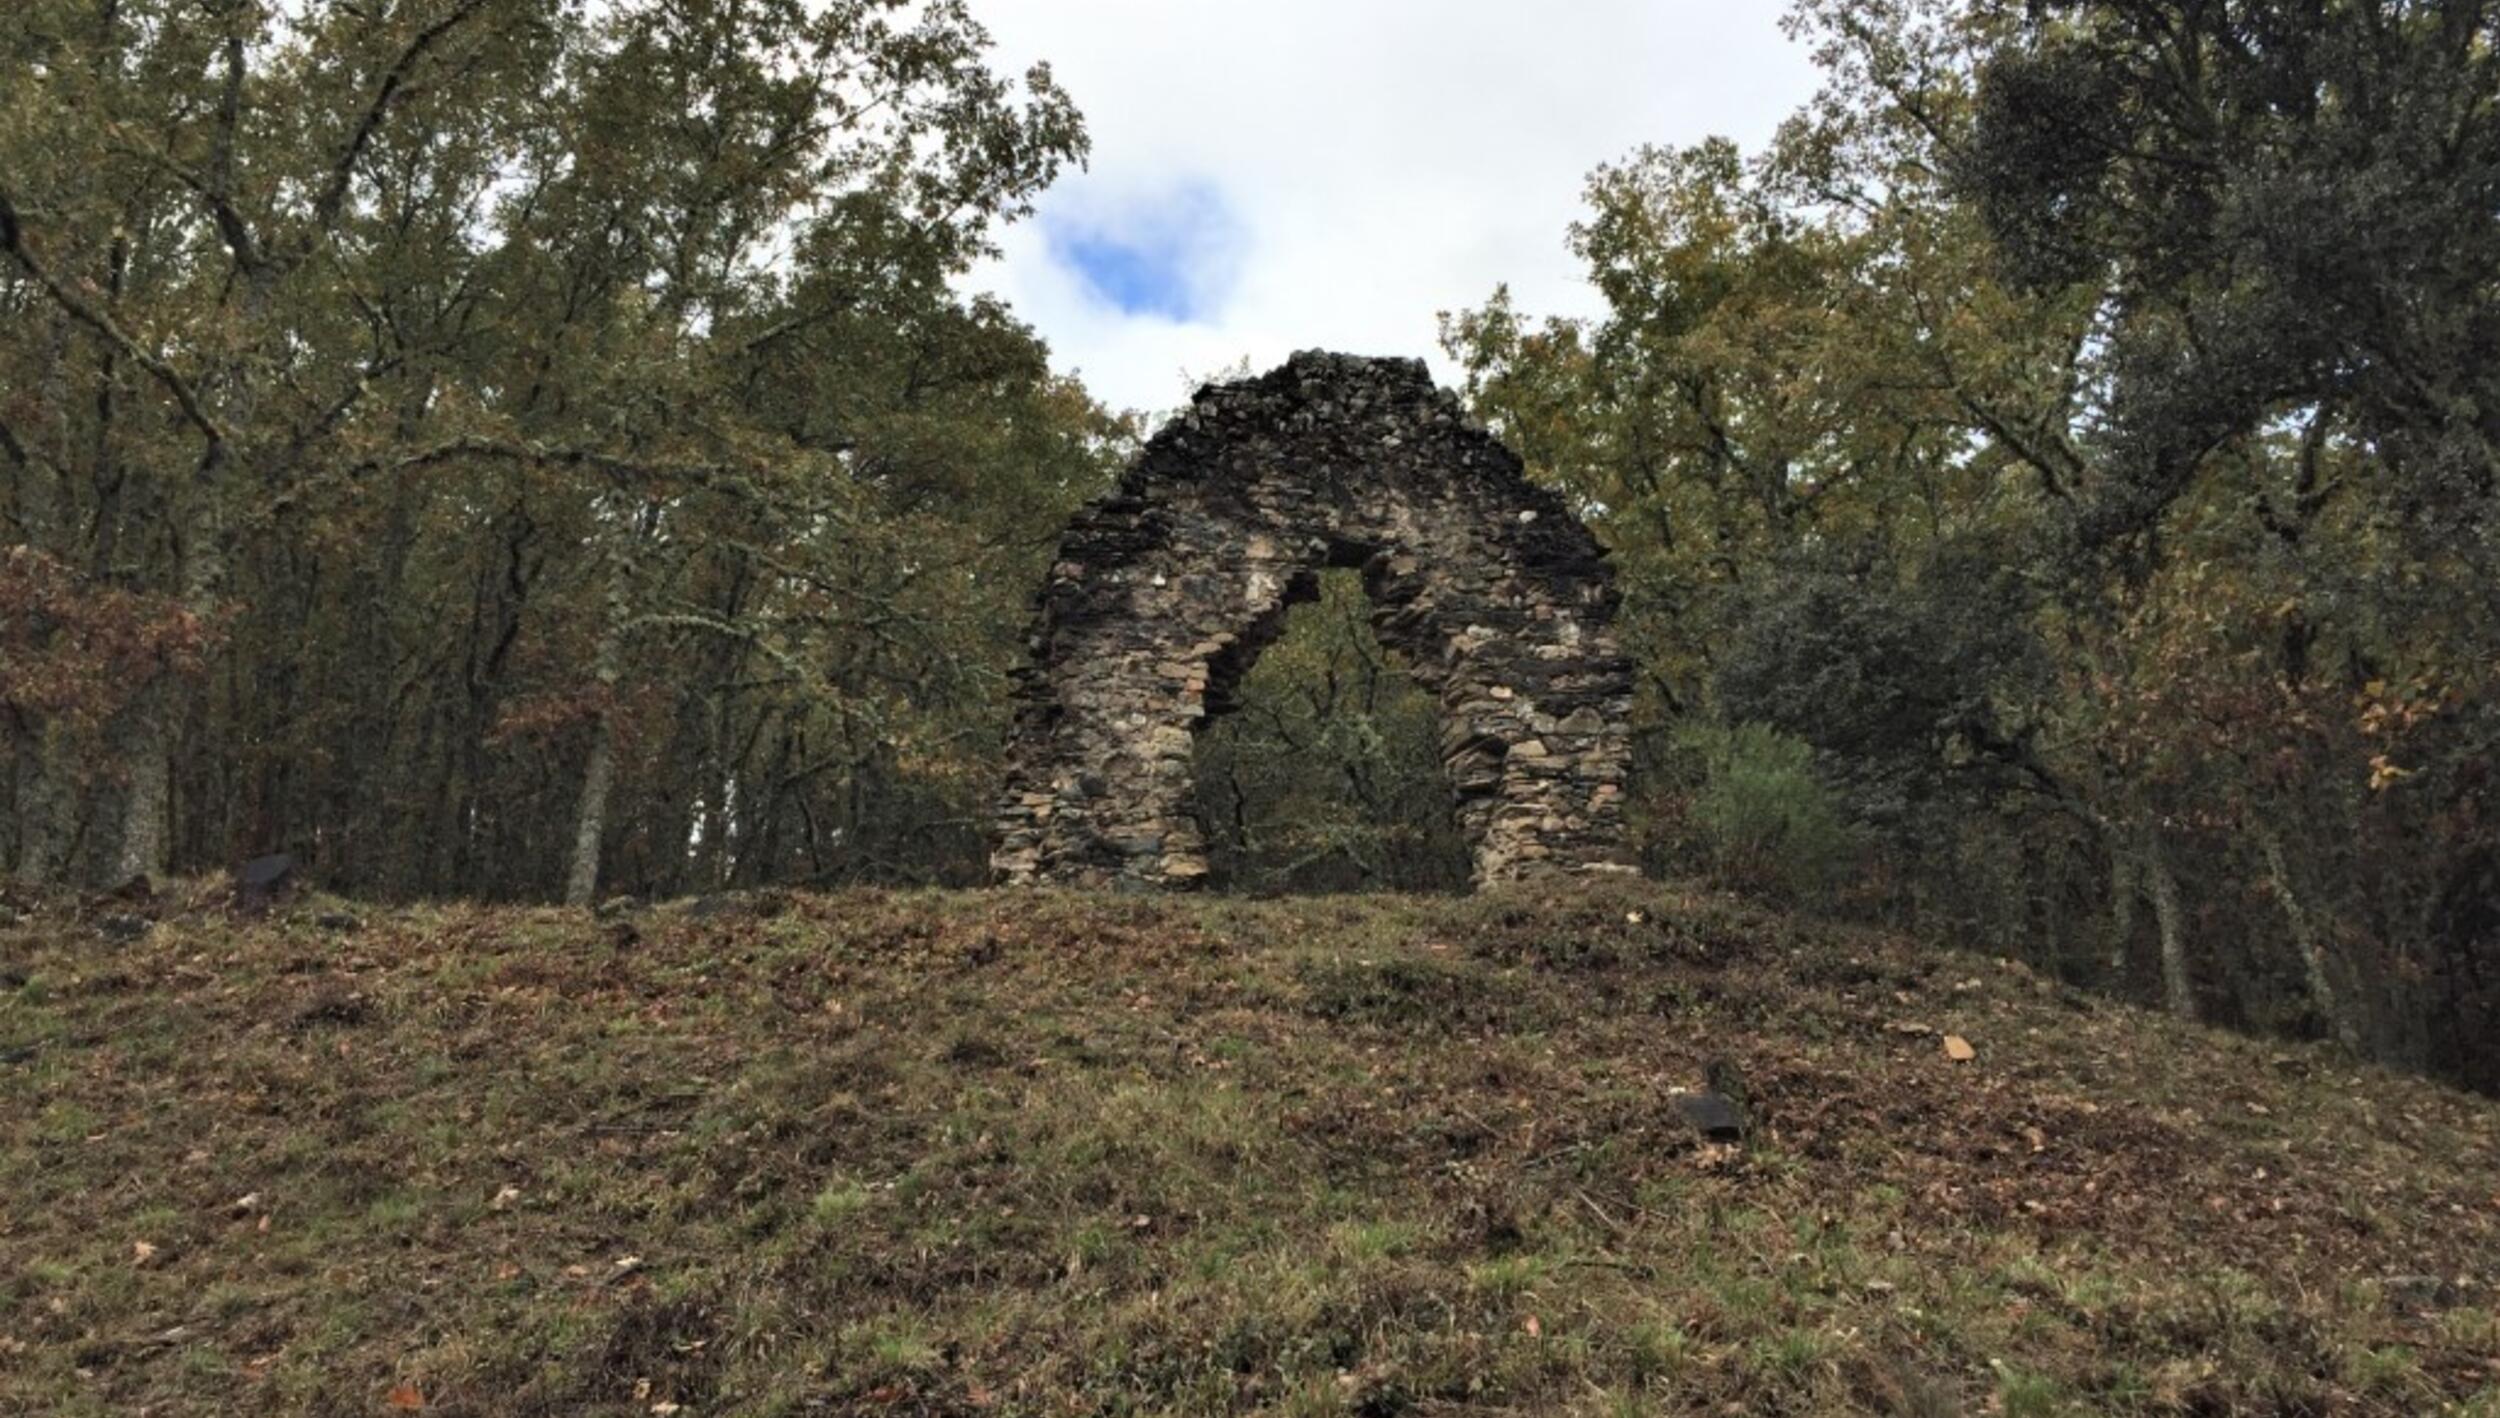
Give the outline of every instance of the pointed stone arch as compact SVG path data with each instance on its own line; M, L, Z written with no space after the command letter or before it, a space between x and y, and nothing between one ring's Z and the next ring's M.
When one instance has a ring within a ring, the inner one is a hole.
M1042 592L1022 671L992 864L1004 881L1157 889L1192 888L1207 875L1206 848L1190 811L1194 735L1231 708L1242 676L1329 567L1359 568L1382 644L1400 652L1441 707L1443 756L1479 885L1555 871L1625 869L1620 826L1632 674L1613 633L1617 598L1601 547L1557 495L1525 482L1518 457L1464 417L1454 396L1433 386L1422 362L1304 353L1261 378L1209 388L1151 440L1117 488L1073 518Z

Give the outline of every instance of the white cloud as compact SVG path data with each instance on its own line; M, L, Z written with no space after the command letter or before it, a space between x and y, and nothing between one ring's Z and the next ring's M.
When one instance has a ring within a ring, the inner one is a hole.
M1051 262L1072 274L1097 297L1129 313L1154 312L1176 319L1195 319L1223 308L1242 265L1243 230L1229 203L1212 184L1201 181L1122 193L1095 182L1057 192L1041 218Z
M1044 219L1008 230L1002 257L973 273L972 286L1000 293L1050 341L1059 367L1081 371L1098 396L1115 405L1167 409L1185 398L1184 378L1247 359L1261 370L1308 346L1429 357L1447 379L1435 342L1435 312L1478 304L1506 280L1531 312L1588 313L1596 302L1563 243L1589 169L1647 143L1686 143L1723 133L1755 148L1815 87L1807 56L1778 32L1775 0L1227 0L997 0L983 10L1002 68L1047 59L1086 115L1095 143L1089 172L1070 175L1042 201ZM1230 214L1236 235L1213 256L1234 268L1195 276L1190 319L1125 311L1073 265L1049 232L1073 224L1105 236L1106 213L1151 214L1157 202L1201 200L1211 192Z

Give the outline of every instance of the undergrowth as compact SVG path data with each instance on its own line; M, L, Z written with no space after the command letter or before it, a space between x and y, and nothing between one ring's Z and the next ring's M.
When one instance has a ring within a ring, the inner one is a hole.
M2195 1030L2076 996L2020 969L1650 886L1460 899L1145 900L1034 893L801 895L619 915L435 906L344 917L327 901L237 920L200 887L126 944L97 929L110 904L40 911L0 940L0 1413L577 1414L2347 1413L2500 1415L2500 1108L2330 1055ZM1708 1075L1741 1087L1752 1129L1742 1145L1704 1144L1673 1104Z

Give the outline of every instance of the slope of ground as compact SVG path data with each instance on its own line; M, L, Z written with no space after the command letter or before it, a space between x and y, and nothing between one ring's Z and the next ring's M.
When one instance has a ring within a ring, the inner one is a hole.
M2226 1037L2077 997L2020 970L1650 886L1539 896L1258 902L870 892L669 907L622 916L445 906L341 917L325 902L234 920L205 886L131 920L118 902L37 914L0 932L0 1413L487 1414L2500 1413L2500 1107L2313 1051ZM1750 1096L1752 1136L1732 1147L1697 1138L1674 1100L1717 1065Z

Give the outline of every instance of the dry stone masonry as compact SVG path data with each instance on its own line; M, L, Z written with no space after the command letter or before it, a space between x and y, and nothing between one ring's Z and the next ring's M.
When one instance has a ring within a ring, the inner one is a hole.
M1048 577L1016 690L1016 721L992 862L1003 880L1156 890L1198 886L1209 871L1204 840L1190 812L1194 735L1232 707L1243 674L1329 567L1360 568L1381 642L1402 653L1443 709L1442 752L1479 884L1560 871L1621 870L1620 825L1632 672L1613 635L1617 598L1600 546L1559 497L1524 480L1518 457L1465 418L1451 393L1434 388L1422 362L1312 353L1257 379L1207 388L1151 441L1117 488L1073 518Z

